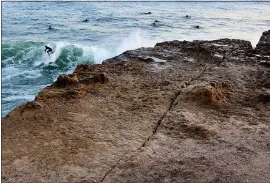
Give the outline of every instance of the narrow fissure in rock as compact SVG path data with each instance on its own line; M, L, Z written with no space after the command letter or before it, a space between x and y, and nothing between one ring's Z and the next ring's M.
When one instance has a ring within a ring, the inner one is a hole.
M154 129L152 134L147 138L137 150L138 151L142 149L146 144L156 133L166 115L171 109L176 100L181 93L182 90L189 85L190 85L191 82L199 78L207 69L205 66L202 71L197 76L193 77L187 81L183 82L185 83L185 87L180 87L181 89L176 92L174 96L171 100L171 102L168 108L158 121ZM109 173L113 171L118 165L122 159L121 157L117 162L118 163L114 164L110 170L106 172L100 181L101 182L103 182ZM135 155L131 155L130 157L123 161L126 162L133 158L134 156Z

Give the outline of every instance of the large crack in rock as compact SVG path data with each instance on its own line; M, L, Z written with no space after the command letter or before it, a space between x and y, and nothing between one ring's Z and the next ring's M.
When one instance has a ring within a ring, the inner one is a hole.
M153 48L144 48L128 51L116 57L106 60L103 64L91 65L79 65L72 75L62 75L56 82L39 93L35 100L19 106L8 114L2 123L2 182L115 182L119 183L138 182L239 182L252 181L262 182L270 179L269 143L269 73L269 69L258 56L254 54L250 42L241 40L220 39L212 41L176 41L160 43Z
M269 70L264 67L258 67L254 64L240 64L234 60L226 60L218 67L214 66L209 68L198 78L182 90L171 109L166 115L155 136L142 151L127 161L117 165L104 182L123 182L127 183L136 182L244 182L248 181L253 182L266 182L270 177L269 171L270 169L269 158L268 154L269 132L269 124L268 119L270 116L270 108L269 103L265 105L259 102L260 90L258 84L262 82L265 83L264 79ZM258 116L263 116L259 120Z
M157 122L155 128L153 129L153 133L146 139L138 149L138 151L145 147L146 143L150 141L152 137L156 134L158 129L162 123L162 122L166 115L171 109L173 105L174 105L176 100L184 88L188 86L193 80L197 79L202 75L205 70L205 67L200 73L199 75L191 78L189 78L189 80L182 83L184 84L180 85L180 89L174 94L174 96L171 101L169 107ZM133 158L134 158L135 154L134 154L125 160L122 159L122 158L118 160L116 164L113 165L111 169L107 172L105 174L100 181L101 182L103 182L109 174L111 172L122 162L126 162Z

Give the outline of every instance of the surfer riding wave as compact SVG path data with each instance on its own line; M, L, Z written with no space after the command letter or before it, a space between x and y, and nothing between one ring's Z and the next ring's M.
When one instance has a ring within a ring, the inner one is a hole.
M53 52L51 47L50 49L50 47L46 45L45 48L45 50L44 51L48 53L49 56L51 52L52 55Z

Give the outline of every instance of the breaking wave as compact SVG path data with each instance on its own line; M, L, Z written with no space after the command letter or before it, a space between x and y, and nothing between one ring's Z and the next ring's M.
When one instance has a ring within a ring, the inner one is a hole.
M32 100L39 91L44 87L51 84L60 74L67 73L72 73L77 64L90 64L99 63L111 57L118 55L125 51L145 46L153 46L156 42L147 40L140 30L138 30L131 33L123 39L116 41L114 45L108 45L104 44L96 45L86 45L78 43L64 42L51 42L19 41L2 41L2 83L3 91L10 91L8 92L2 92L2 115L4 115L10 110L19 104L24 102L26 100ZM53 54L49 55L44 51L45 45L49 45L53 49Z

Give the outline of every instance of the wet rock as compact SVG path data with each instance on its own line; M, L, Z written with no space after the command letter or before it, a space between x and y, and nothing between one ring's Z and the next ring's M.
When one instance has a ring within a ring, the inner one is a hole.
M54 82L52 86L55 87L63 88L70 87L77 87L79 83L79 81L77 75L78 74L62 74L64 75L60 75L57 79L55 83Z
M255 53L262 55L270 56L270 30L264 32L263 33L257 45L256 44Z
M94 80L96 82L98 82L102 84L106 84L109 80L107 76L105 75L107 74L102 73L101 74L95 75Z
M184 41L185 42L177 41L179 40L175 40L173 41L158 43L155 45L155 48L159 48L157 47L161 48L162 46L163 50L165 47L165 49L174 48L172 47L176 48L181 46L185 43L188 43Z
M270 61L260 61L259 64L269 68L270 66Z
M97 83L106 84L109 80L105 73L95 74L97 73L83 73L79 81L79 83L85 84L87 85Z
M33 102L27 102L25 103L25 107L29 109L36 109L34 108L38 109L41 109L42 108L42 104L36 101L31 101Z
M186 99L195 101L200 102L204 104L217 104L221 102L226 100L229 96L229 89L221 85L213 84L201 83L196 85L191 85L184 89L183 91L185 94L186 95Z
M261 92L260 96L259 94L259 100L264 103L266 103L270 102L270 89L263 89Z
M214 54L212 58L214 63L218 63L219 64L223 62L224 60L224 55L216 54Z

